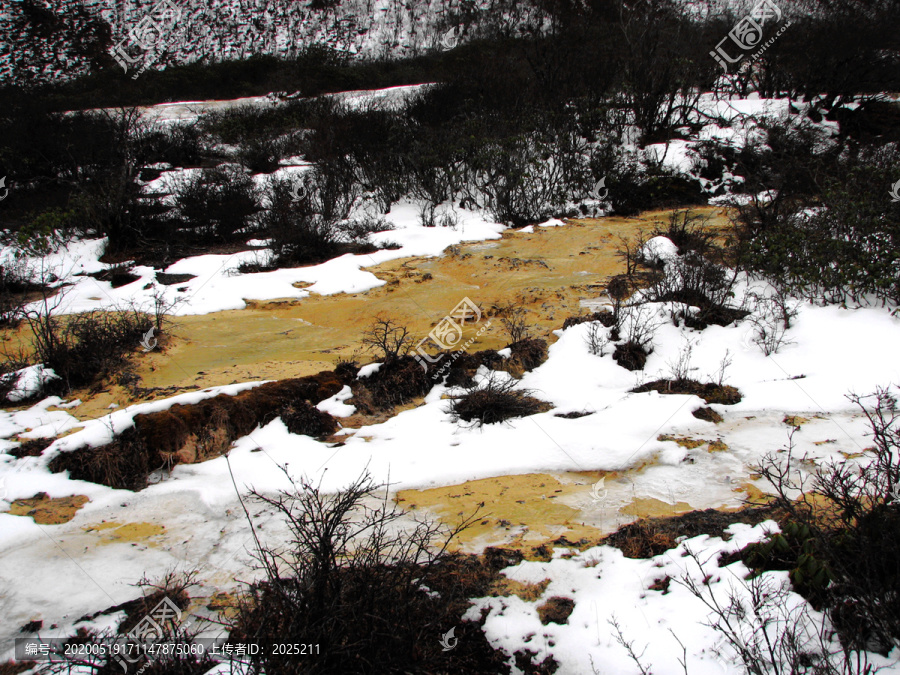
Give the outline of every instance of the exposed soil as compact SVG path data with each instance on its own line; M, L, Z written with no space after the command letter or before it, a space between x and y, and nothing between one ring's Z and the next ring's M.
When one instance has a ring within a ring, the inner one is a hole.
M559 596L554 596L549 598L536 608L540 620L543 625L551 623L566 624L575 606L575 602L570 598Z
M713 383L701 383L694 380L657 380L633 389L631 393L639 393L651 391L655 391L661 394L691 394L702 398L709 404L735 405L743 399L737 388L727 385L720 385Z
M619 548L628 558L645 558L658 555L676 546L680 537L692 538L701 534L707 534L711 536L723 536L725 529L734 523L744 523L754 525L769 519L777 520L784 515L773 507L765 506L730 511L713 509L688 512L684 514L668 518L653 518L643 519L623 527L605 539L603 543Z
M722 422L724 418L715 410L709 407L702 407L692 412L692 414L695 418L711 422L717 424Z

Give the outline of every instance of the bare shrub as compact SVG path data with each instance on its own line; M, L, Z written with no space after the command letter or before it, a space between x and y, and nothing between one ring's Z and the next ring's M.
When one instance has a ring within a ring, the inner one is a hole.
M501 309L501 323L505 331L509 337L509 345L519 343L532 337L531 330L527 322L527 313L525 309L510 303L505 307Z
M715 382L719 387L723 387L726 379L726 372L733 362L733 358L729 349L727 349L720 363L718 368L712 376Z
M623 336L628 342L632 342L651 352L656 332L664 323L660 318L656 310L647 303L633 303L623 307L622 314L623 319L622 324Z
M176 185L174 198L178 215L201 241L229 240L247 226L252 215L260 210L259 191L251 176L238 169L217 167L212 169L206 169L182 180Z
M152 295L152 310L153 323L157 331L161 331L169 321L169 317L171 313L180 303L179 299L171 300L167 299L164 289L155 285Z
M711 216L686 210L675 210L670 213L668 225L665 230L657 228L652 234L653 237L658 236L666 237L675 244L680 255L692 251L708 258L714 249L715 233L710 228Z
M617 324L620 320L622 304L632 295L634 289L630 277L626 275L618 275L610 280L607 286L607 294L613 304L613 318Z
M666 363L670 369L670 378L675 384L680 385L691 379L690 374L692 369L691 364L693 349L696 343L686 336L683 336L684 342L676 358Z
M625 275L630 278L637 273L639 265L644 264L643 250L647 240L646 232L639 229L634 239L630 239L620 236L616 251L616 255L625 265Z
M376 485L367 472L333 495L307 480L290 478L291 488L273 496L252 492L255 499L283 516L290 533L285 546L258 546L257 559L263 579L250 584L230 628L230 638L237 641L269 640L274 636L283 641L320 644L322 649L299 669L297 656L268 652L250 656L245 673L323 672L357 672L361 664L370 664L380 672L418 672L423 664L451 672L470 672L464 665L479 642L477 624L459 624L459 616L467 602L464 579L451 573L455 584L444 583L442 576L452 571L455 559L448 551L448 544L471 523L477 513L451 528L424 520L404 522L404 514L391 499L385 485ZM456 625L459 649L443 654L438 637Z
M618 344L613 354L613 358L622 366L631 370L642 370L646 362L647 357L653 350L653 342L656 332L663 323L654 308L644 303L633 303L623 306L620 312L620 330L623 342Z
M609 334L609 330L598 321L592 321L589 324L585 339L585 344L587 345L589 353L596 356L604 356L611 342Z
M61 293L50 299L46 294L43 300L23 313L32 331L32 349L36 360L55 371L69 389L91 383L115 373L126 364L128 356L154 324L150 316L135 308L120 310L99 310L66 316L57 316L56 311L65 296Z
M516 417L522 417L542 412L547 409L547 404L533 397L530 390L519 388L516 380L510 377L504 377L491 372L482 383L471 386L466 393L452 398L448 411L454 421L459 422L461 420L479 426L500 422Z
M768 356L778 352L783 346L794 343L786 337L791 321L797 314L797 305L792 303L784 291L779 291L772 295L756 294L751 295L753 310L748 319L753 326L752 342L758 346L764 355Z
M155 582L143 577L136 585L142 589L142 596L111 609L124 612L125 616L114 631L79 628L76 634L63 644L88 646L67 652L65 647L60 647L54 658L37 668L36 672L48 675L59 675L75 672L111 673L125 671L147 673L151 675L202 675L217 663L208 652L191 654L191 650L164 649L162 645L191 644L204 628L192 619L180 619L177 614L163 621L157 621L158 635L130 636L130 632L162 602L170 603L183 612L190 604L189 590L195 583L196 571L181 572L171 571ZM161 647L152 651L148 649L148 641Z
M664 265L660 275L656 281L647 291L647 298L654 302L672 302L684 305L681 315L688 326L695 328L703 328L710 324L727 325L745 316L747 312L742 309L730 306L738 273L714 263L696 251L689 249L686 253L670 260ZM688 313L689 307L697 307L699 311L693 314Z
M788 558L775 569L789 569L792 581L800 592L820 604L837 631L845 650L869 650L885 654L900 643L900 544L895 537L885 535L900 527L900 465L896 462L900 448L900 412L894 391L881 388L866 396L850 395L848 399L861 409L870 426L873 445L859 461L850 460L818 466L810 472L804 467L805 459L796 456L792 433L787 446L782 452L767 455L757 468L758 473L773 486L777 504L788 514L797 544L780 555ZM756 566L771 569L773 557L771 551L756 561Z
M407 327L399 324L393 319L386 317L378 316L373 322L370 328L364 332L361 342L368 349L378 355L384 363L391 363L408 354L412 347L413 339Z
M711 613L707 625L723 636L717 648L719 659L738 660L748 672L760 675L798 673L814 673L824 675L844 675L873 672L868 664L865 652L851 653L836 640L829 626L814 615L808 604L794 602L790 583L765 575L753 575L746 579L735 577L726 593L718 594L708 582L709 576L703 562L696 553L689 551L689 558L697 567L697 573L686 572L678 581L696 598L705 604Z

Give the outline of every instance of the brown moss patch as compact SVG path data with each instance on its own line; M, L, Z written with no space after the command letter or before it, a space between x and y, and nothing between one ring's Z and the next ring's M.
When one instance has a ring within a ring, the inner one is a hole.
M677 546L677 539L683 536L689 538L704 534L712 536L722 536L726 528L735 523L743 523L754 525L769 519L779 521L785 517L783 512L771 506L763 506L740 509L736 511L722 511L711 509L691 512L667 518L643 519L627 525L605 538L602 543L619 548L627 558L648 558L658 555Z
M631 371L642 370L646 363L649 353L645 348L638 344L633 342L626 343L617 345L613 353L613 359L621 366Z
M22 661L18 662L14 661L8 661L4 663L0 663L0 675L16 675L32 668L38 664L34 661Z
M235 440L283 415L291 432L317 436L332 433L337 429L337 422L329 415L314 408L314 404L337 393L344 385L344 380L333 371L325 371L316 375L267 383L232 396L224 394L192 404L177 404L164 411L135 416L134 427L118 435L114 441L106 445L57 455L48 465L52 472L69 471L71 478L100 483L114 488L137 490L146 487L148 475L153 471L183 463L195 463L219 456L227 452Z
M721 439L717 439L717 440L710 442L708 448L709 452L724 452L728 450L728 446Z
M661 394L684 394L695 395L703 399L709 404L733 405L741 401L742 397L738 389L732 386L713 383L703 383L693 380L658 380L643 385L632 390L632 393L641 393L651 391L655 391Z
M537 607L537 612L542 624L546 625L552 622L563 625L567 623L568 619L575 607L575 603L572 599L561 596L553 596Z
M212 595L206 605L207 608L214 611L220 611L235 608L239 606L239 600L232 594L220 591Z
M708 443L706 440L662 434L657 437L657 441L669 441L674 442L680 446L689 449L694 449L702 446Z
M23 440L19 446L9 449L6 452L14 457L19 458L30 456L40 456L42 453L55 439L40 438Z
M672 579L668 576L664 576L664 577L653 580L655 581L648 587L648 591L649 590L659 591L666 595L669 591L669 587Z
M722 422L724 418L715 410L709 407L703 407L693 411L692 414L695 418L710 422L717 424Z
M15 500L10 506L8 513L15 515L32 517L37 524L59 524L71 521L83 506L90 501L88 497L81 495L57 498L51 498L45 493L39 493L31 498Z
M500 576L489 588L488 595L495 597L506 597L514 595L525 601L532 602L536 601L542 596L551 581L547 579L535 584L525 583L510 579L504 576Z

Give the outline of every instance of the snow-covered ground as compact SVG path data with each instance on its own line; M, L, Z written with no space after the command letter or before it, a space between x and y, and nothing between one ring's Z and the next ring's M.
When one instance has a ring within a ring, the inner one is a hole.
M270 95L218 100L183 101L146 106L140 108L145 120L150 123L187 123L196 121L205 114L249 107L262 108L275 107L298 97L297 93L282 96ZM351 107L364 107L383 109L393 109L400 106L411 97L434 85L430 84L417 84L374 90L360 90L321 95L321 98L334 100ZM110 114L116 114L121 110L117 108L99 109Z
M833 639L820 640L817 631L824 618L808 606L802 597L791 591L787 572L767 572L756 582L772 594L772 605L759 607L751 601L747 569L741 562L719 567L719 555L733 553L779 529L773 521L754 526L736 524L727 529L727 539L705 535L682 541L677 547L650 559L626 559L620 550L605 545L580 552L557 547L551 562L523 562L502 572L506 577L524 584L537 584L549 580L543 598L560 597L574 600L575 605L565 624L541 623L537 609L543 601L527 602L516 596L476 599L465 618L477 621L483 612L488 613L484 629L490 643L510 655L520 650L533 651L535 663L551 655L560 665L558 673L636 674L641 672L618 635L629 645L643 668L657 675L737 675L746 672L733 645L710 626L716 618L709 606L688 589L691 583L702 590L704 598L726 607L734 596L752 617L754 608L761 616L758 622L751 619L736 631L743 646L763 641L763 625L771 638L784 630L790 616L798 629L802 644L815 654L823 646L840 654L840 646ZM887 658L868 653L869 662L881 672L898 672L899 649ZM670 579L666 587L650 588L666 578ZM731 614L732 625L741 625Z
M439 255L448 246L462 242L496 239L505 228L477 213L456 207L458 223L455 228L423 227L419 221L419 207L411 201L397 203L383 219L395 228L369 236L375 244L391 242L400 246L360 255L348 254L317 265L256 273L238 273L240 263L259 261L263 251L252 249L229 255L210 254L185 258L162 270L168 274L189 274L195 277L182 283L166 286L156 282L156 269L138 265L129 270L139 279L116 289L110 283L87 275L108 269L113 266L99 262L105 246L105 239L73 241L46 258L28 258L23 263L53 275L69 284L56 311L60 314L123 306L132 302L139 307L152 308L155 294L171 306L173 315L201 314L245 307L247 299L304 298L311 294L359 293L385 284L365 268L398 258ZM7 260L16 254L15 248L0 248L0 260ZM301 289L293 285L299 282L311 284Z
M280 465L333 491L342 488L367 468L379 482L390 480L393 490L455 484L474 479L533 472L616 471L621 477L607 482L602 501L585 494L571 498L587 522L608 532L630 519L618 511L638 498L687 503L695 509L740 505L746 484L766 488L753 478L753 463L784 446L793 425L782 422L786 415L808 417L793 439L806 466L846 460L863 462L870 443L864 418L845 396L900 382L900 318L879 307L847 308L801 304L781 350L766 357L753 342L750 321L697 331L673 325L668 304L649 305L662 322L644 372L630 373L606 356L589 353L586 323L558 332L547 361L520 382L554 407L548 412L478 429L457 426L447 411L447 387L436 385L423 404L381 423L344 431L345 444L338 446L291 434L279 419L235 442L228 461L243 495L251 488L269 493L289 486ZM38 458L0 454L0 505L43 492L54 498L82 494L91 499L68 524L39 525L29 518L0 513L0 596L4 600L0 636L11 636L32 619L44 620L43 637L72 634L82 616L131 599L139 592L131 585L143 576L159 577L174 567L199 567L202 595L232 590L248 578L250 536L225 457L191 465L180 465L137 494L50 474L46 464L58 453L104 443L130 426L135 415L224 393L233 394L259 383L242 383L130 406L94 420L80 421L69 413L81 402L49 398L25 410L0 412L0 452L16 447L11 438L59 438ZM773 524L733 527L730 541L700 536L652 560L627 560L615 548L599 547L566 558L560 549L550 563L523 563L504 572L520 582L552 581L543 596L563 595L576 601L567 625L540 625L534 604L513 597L478 599L471 613L489 611L485 632L493 644L510 652L523 647L558 659L561 673L638 672L607 623L614 616L656 673L679 673L677 638L687 645L691 673L740 673L733 654L705 624L710 610L674 581L668 593L647 590L656 578L703 576L682 553L690 546L709 567L711 592L723 592L743 573L739 563L718 570L715 554L762 538ZM25 261L70 283L59 312L75 312L130 303L149 305L159 291L181 316L244 308L247 300L365 291L385 283L365 268L401 257L438 255L450 244L499 238L504 227L481 214L457 208L457 228L422 228L417 204L405 200L384 217L395 229L372 235L374 243L396 242L400 248L338 258L319 265L254 274L236 273L238 264L255 260L264 241L248 240L248 250L231 255L205 255L183 259L163 271L195 277L173 287L157 284L151 267L134 267L138 280L119 288L85 275L110 268L101 262L104 240L72 242L46 259ZM709 99L704 108L711 120L696 140L649 147L648 152L684 173L694 167L693 143L708 137L740 144L755 140L758 127L746 114L787 115L786 102L751 99L722 103ZM690 342L692 378L713 381L725 361L724 381L744 394L739 405L713 407L726 418L719 426L691 415L706 403L695 396L629 392L638 385L665 376ZM285 529L274 513L251 506L262 539L279 540ZM672 435L725 443L724 451L684 447L658 437ZM319 406L339 417L353 413L347 389ZM157 533L135 539L103 535L131 524L149 525ZM753 291L766 292L766 283L743 278L734 303ZM656 240L654 254L671 259L673 246ZM174 120L193 111L176 106L160 113ZM144 189L165 192L165 175ZM590 413L574 420L556 416L568 412ZM284 176L304 169L294 165L279 170ZM24 391L39 373L19 381ZM900 672L893 660L883 672ZM567 227L556 219L542 225Z
M802 305L787 338L793 342L767 358L748 338L748 323L694 331L668 323L661 327L643 375L620 368L609 355L591 356L585 343L587 323L559 332L545 363L524 377L521 384L555 406L552 411L480 429L462 428L449 419L444 386L436 386L422 406L401 413L383 423L346 431L345 445L337 447L288 432L279 419L237 441L228 457L242 493L251 487L268 492L287 487L278 464L336 491L368 467L377 480L390 480L394 489L452 484L478 478L519 473L574 470L620 471L623 479L607 482L604 501L591 505L586 494L577 505L594 524L607 530L628 519L617 516L618 508L638 498L654 498L667 503L686 502L695 508L739 505L738 485L753 483L752 464L785 444L790 427L781 420L787 414L809 417L794 438L798 455L816 464L858 455L869 445L866 424L844 395L900 381L900 354L886 347L900 342L900 319L881 308L848 309ZM101 443L129 426L134 415L254 385L249 383L133 406L81 424L52 398L23 411L0 414L3 436L50 437L69 430L40 457L5 458L0 476L7 502L43 491L54 497L83 494L91 499L68 525L43 526L27 518L0 514L4 565L0 585L12 609L0 617L0 633L9 634L36 616L65 634L79 616L134 597L133 582L145 572L152 577L173 566L201 565L204 590L234 589L234 577L246 578L247 533L225 458L176 467L171 474L136 495L48 473L45 465L56 453ZM655 561L629 561L610 548L547 564L527 563L509 573L517 578L544 575L554 580L546 597L558 586L575 589L576 611L566 627L550 626L529 642L567 664L561 672L582 672L587 658L603 664L615 646L605 620L615 608L625 633L657 645L667 628L677 622L695 657L708 664L702 672L717 672L704 651L712 648L716 635L702 628L703 606L677 592L663 595L645 590L656 563L668 568L681 560L674 551ZM732 359L724 380L740 389L745 399L735 406L714 406L726 419L720 426L696 419L690 412L706 404L695 396L628 393L637 384L665 375L688 339L693 342L692 373L697 379L710 380L727 352ZM483 602L493 612L485 630L494 643L510 648L534 631L534 607L506 597ZM85 531L103 521L165 524L165 536L138 542L99 542ZM658 440L661 433L723 442L728 450L715 453ZM677 661L664 662L669 647L658 646L647 652L657 672L677 672ZM351 413L346 390L320 406L339 416ZM593 606L610 583L618 590L596 610ZM278 522L265 520L262 536L278 536ZM572 410L592 413L574 420L554 416ZM583 562L594 554L606 562L585 569ZM706 554L723 544L702 541ZM599 672L630 672L620 653L621 668ZM573 648L590 634L590 648ZM659 304L654 310L667 315L671 308Z

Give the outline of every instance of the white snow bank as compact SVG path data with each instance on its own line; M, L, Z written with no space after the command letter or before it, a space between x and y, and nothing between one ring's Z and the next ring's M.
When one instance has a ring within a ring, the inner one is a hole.
M155 293L173 306L172 315L206 314L211 312L245 308L247 300L268 300L280 298L303 298L310 294L359 293L385 284L365 268L395 259L414 256L437 256L451 244L499 238L505 226L487 220L477 213L459 208L454 209L458 221L456 227L423 227L419 221L420 208L416 202L405 201L396 204L384 218L395 229L370 235L370 240L377 245L398 244L398 248L384 249L368 254L347 254L317 265L246 274L237 271L241 263L258 262L260 249L242 251L231 255L207 254L180 260L164 270L167 274L186 274L195 277L180 284L163 286L156 283L156 271L147 266L136 266L130 271L139 279L115 289L111 283L83 275L108 269L110 265L98 262L105 246L105 238L70 243L44 260L44 267L69 285L56 311L58 315L133 304L139 307L152 308ZM14 251L7 249L0 252L0 260ZM37 267L41 262L36 259L32 263Z
M678 256L678 248L671 240L664 236L656 236L647 241L641 250L642 257L649 262L653 263L670 261Z
M510 655L518 651L530 651L535 665L551 655L559 664L560 673L639 673L637 667L617 637L614 621L647 670L660 675L680 675L686 671L697 675L737 675L744 672L740 659L721 634L708 625L715 618L704 599L714 598L726 608L732 595L747 608L752 607L770 620L766 629L781 633L785 626L777 620L792 613L797 627L810 630L809 648L818 646L814 637L825 618L810 607L802 597L790 590L787 572L765 572L760 583L770 590L783 589L777 604L754 606L745 577L749 572L741 561L719 568L719 555L735 552L779 529L772 521L753 526L735 523L726 530L728 540L703 535L684 541L672 550L649 559L628 559L614 547L602 546L583 551L556 549L550 562L524 562L501 571L506 577L527 585L550 581L539 600L529 602L514 595L476 599L463 618L474 622L487 614L483 630L490 644ZM564 597L575 602L566 622L542 624L536 609L550 597ZM743 622L731 615L730 624L746 640L754 639L754 611L748 611ZM896 665L895 660L867 653L868 660L876 666ZM704 600L695 596L682 582L691 581L702 590ZM666 588L658 584L668 578Z
M5 383L15 381L13 388L6 394L6 399L11 402L17 402L34 397L42 391L45 384L53 380L60 379L58 375L51 369L45 367L42 363L15 371L0 378Z

